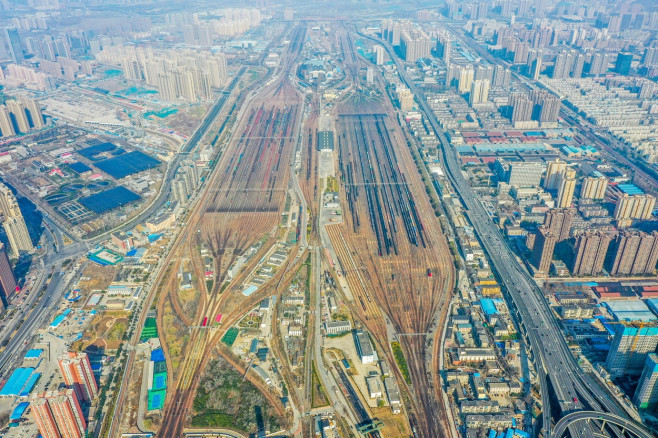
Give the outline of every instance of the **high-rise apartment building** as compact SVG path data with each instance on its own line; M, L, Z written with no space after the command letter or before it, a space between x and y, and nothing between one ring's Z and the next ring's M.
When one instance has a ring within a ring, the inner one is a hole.
M514 93L510 98L510 105L512 109L511 119L513 126L518 126L524 123L532 120L533 108L533 102L529 99L527 95L520 93Z
M39 129L45 126L44 120L41 108L38 102L34 99L26 99L25 102L25 111L30 127L35 129Z
M534 104L532 116L533 120L537 120L542 124L552 124L556 123L558 118L561 104L560 98L557 96L544 90L533 90L530 95L530 98Z
M645 365L647 354L655 352L658 345L658 326L651 325L623 322L614 326L615 335L614 335L606 361L605 368L614 376L627 375L634 376L640 375Z
M655 197L651 195L645 194L631 195L625 194L618 199L614 214L615 221L626 222L633 219L650 219L655 205Z
M589 231L579 235L576 239L575 252L571 269L573 275L589 275L587 276L597 275L602 272L606 255L613 236L608 233L593 231Z
M487 102L489 94L490 85L490 81L485 79L486 80L477 80L473 81L469 98L470 105L475 105Z
M474 78L474 71L473 66L470 65L466 66L462 66L459 72L458 92L463 94L469 92L471 89Z
M69 352L58 358L58 364L65 383L74 389L80 400L91 403L98 393L98 386L95 379L88 356L84 353Z
M8 108L4 106L0 106L0 138L12 136L16 134L16 131L13 125L11 118L11 114Z
M31 399L31 408L40 433L45 438L80 438L84 437L87 425L82 410L75 392L71 389L59 391L49 391L42 394L36 395Z
M388 41L394 46L399 46L401 42L401 35L403 31L411 31L414 27L413 23L409 20L400 20L384 19L382 22L382 37Z
M43 437L52 438L59 438L62 436L59 431L55 418L46 398L44 397L39 397L37 398L33 398L30 405L32 413L40 433Z
M549 272L556 244L558 240L556 236L549 230L543 227L540 227L537 233L535 240L531 257L531 262L537 269L537 273L545 275Z
M510 86L511 80L511 70L507 69L500 65L496 65L494 69L493 85L497 87L501 87L506 88Z
M608 181L605 177L601 176L602 177L588 177L584 178L582 182L580 194L580 198L584 199L603 200L605 197L605 193L608 185Z
M569 208L572 204L576 185L575 170L571 169L567 169L561 175L558 190L558 196L557 200L556 207L561 208Z
M547 190L558 190L560 181L560 176L566 171L567 167L567 163L557 158L556 160L548 163L547 166L546 176L544 178L543 188Z
M658 232L656 231L650 234L638 231L628 230L620 233L615 240L613 254L610 258L608 269L611 275L615 276L626 275L650 275L654 273L658 262Z
M569 238L574 219L576 216L576 210L572 208L555 208L557 209L552 209L547 212L544 222L544 227L549 230L558 238L558 243Z
M384 64L385 54L385 49L380 45L375 45L373 48L374 60L375 64L379 66L383 65Z
M604 53L596 53L592 55L591 60L589 66L589 74L595 77L603 75L607 73L611 59L612 54Z
M2 224L6 235L10 245L11 253L17 257L23 254L33 252L34 248L21 212L15 197L9 188L4 184L0 182L0 212L2 215Z
M10 297L16 290L18 285L9 261L8 256L5 250L4 244L0 243L0 294L6 298ZM4 305L0 304L1 308L0 311L4 311Z
M563 79L569 77L571 71L574 63L576 59L576 52L571 50L569 51L563 51L558 54L555 61L552 77L554 79Z
M437 42L437 54L439 55L446 65L450 65L451 49L451 44L452 44L450 39L446 37L441 37Z
M179 99L191 101L212 99L211 89L223 86L227 78L226 61L223 54L200 51L183 50L174 52L155 53L151 48L141 48L129 46L110 46L96 55L100 61L115 65L122 65L126 79L141 81L158 88L161 100L172 101Z
M15 118L17 130L20 132L25 133L29 132L30 128L29 121L27 117L25 105L23 102L15 100L10 100L6 102L6 106Z
M638 409L643 410L653 410L658 403L658 356L654 353L648 353L643 370L636 390L633 398L633 402Z
M400 46L403 57L407 61L416 61L417 59L430 57L431 51L431 39L425 32L419 29L413 29L409 30L405 30L401 32L400 41Z
M39 129L45 125L41 109L37 101L30 99L23 99L19 100L10 100L6 102L6 106L0 105L0 138L16 135L18 132L25 133L29 132L32 128Z

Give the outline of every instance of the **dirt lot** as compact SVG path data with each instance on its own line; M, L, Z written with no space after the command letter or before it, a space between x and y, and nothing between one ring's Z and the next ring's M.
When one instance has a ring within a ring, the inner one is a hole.
M92 321L87 331L83 334L83 338L72 345L72 350L84 350L90 345L94 345L106 351L116 350L121 344L123 340L123 336L127 329L129 321L127 312L106 312L104 313L98 313Z
M177 113L169 116L161 121L165 124L174 130L189 136L193 133L207 112L210 106L208 103L204 103L185 108L180 108Z
M115 266L102 266L95 263L89 263L82 274L80 282L78 284L78 288L83 292L89 292L93 290L106 290L115 277L119 270L119 268Z

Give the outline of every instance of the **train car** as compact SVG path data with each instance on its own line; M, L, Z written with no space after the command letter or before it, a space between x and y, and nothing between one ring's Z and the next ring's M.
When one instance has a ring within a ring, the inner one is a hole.
M202 325L202 327L206 327L208 322L208 317L206 317L208 316L204 317Z
M427 275L430 279L432 277L432 273L430 268L428 268L427 271Z

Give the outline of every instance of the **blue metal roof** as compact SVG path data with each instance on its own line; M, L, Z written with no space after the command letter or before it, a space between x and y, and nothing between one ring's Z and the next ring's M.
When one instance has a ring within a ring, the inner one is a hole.
M25 354L24 358L27 359L38 359L41 355L43 352L43 350L41 349L31 349Z
M0 396L18 396L21 391L32 374L35 368L25 368L21 367L14 370L0 392Z
M486 315L493 315L498 313L498 312L494 303L492 299L484 298L480 300L480 304L482 308Z
M631 195L633 195L644 194L644 193L640 188L633 184L618 184L617 186L620 190L626 194Z
M36 384L36 383L41 376L41 373L36 373L32 374L20 393L19 396L23 397L28 396Z
M27 402L22 402L17 405L17 406L13 411L10 417L10 421L19 420L29 405L31 403Z

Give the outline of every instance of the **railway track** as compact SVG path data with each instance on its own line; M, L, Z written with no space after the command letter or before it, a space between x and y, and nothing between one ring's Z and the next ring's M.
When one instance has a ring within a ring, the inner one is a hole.
M190 257L200 257L195 252L196 244L203 240L211 249L217 270L213 290L207 291L208 300L197 312L195 319L197 326L203 326L219 312L225 315L220 328L202 328L191 331L184 361L181 365L174 393L168 401L165 409L163 422L159 432L161 436L180 436L189 416L200 377L211 355L211 351L218 346L223 335L246 312L273 291L270 286L264 285L254 294L244 298L233 286L244 280L244 276L235 277L223 294L219 293L226 271L233 261L251 245L266 235L276 236L289 179L289 165L295 142L293 137L301 108L301 97L288 82L288 73L303 47L306 29L298 25L289 32L290 42L281 62L283 67L276 81L262 91L258 97L248 104L235 131L237 135L232 138L226 151L219 160L193 218L187 228L187 252ZM281 405L264 386L256 383L283 418L285 413ZM283 271L271 281L281 281ZM194 262L196 273L202 265ZM224 357L231 357L220 348ZM254 258L251 263L256 263L260 259Z
M383 314L387 317L398 333L427 333L436 321L443 320L454 284L454 267L446 241L434 213L417 169L396 122L386 115L395 113L388 101L376 110L371 105L366 109L347 100L338 110L338 167L341 179L344 224L328 226L327 230L337 255L340 266L355 300L354 308L390 362L394 364ZM409 410L410 424L419 436L441 437L449 427L446 412L435 386L437 381L431 359L432 349L427 350L425 337L399 337L408 364L410 385L406 383L401 373L397 374L401 388L412 395ZM340 44L350 53L354 53L353 47L344 41ZM357 58L346 55L346 61L359 62Z

